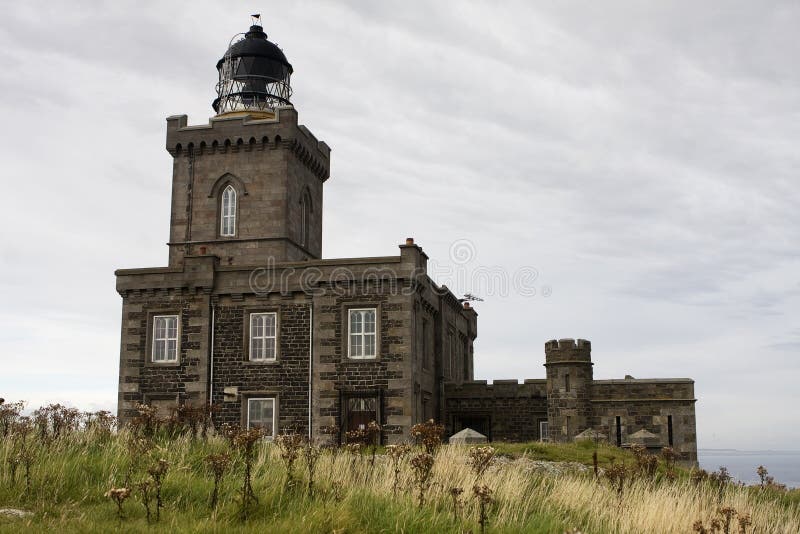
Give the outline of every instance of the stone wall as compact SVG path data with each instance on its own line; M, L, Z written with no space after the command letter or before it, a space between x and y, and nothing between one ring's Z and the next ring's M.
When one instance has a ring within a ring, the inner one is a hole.
M117 271L117 291L123 298L121 331L118 415L123 424L136 415L135 405L142 402L156 404L165 409L182 403L203 404L207 397L209 363L208 358L210 331L210 295L213 282L216 258L187 257L184 269L177 270L161 268ZM178 361L174 363L153 363L151 359L153 315L179 314L179 336Z
M278 110L277 118L255 120L248 117L215 117L206 125L187 126L186 115L167 118L167 149L174 158L173 169L169 265L174 267L180 264L185 255L199 254L200 247L204 247L205 253L217 255L223 265L262 265L270 261L296 261L322 257L322 211L323 183L328 178L330 150L325 143L318 141L306 127L297 124L297 111L287 108ZM237 191L236 236L220 236L220 201L222 190L229 184ZM307 193L312 201L308 243L302 243L300 200Z
M414 424L437 418L439 411L438 403L440 399L437 375L437 362L441 362L440 351L437 347L437 341L440 337L439 329L439 307L435 300L430 300L419 295L414 304L414 356L412 360L412 373L414 377L414 413L413 420Z
M426 269L427 256L411 239L409 244L400 248L421 275L417 277L414 307L414 338L412 364L414 407L413 424L433 419L442 421L445 417L444 394L445 383L459 383L473 380L473 342L477 335L477 313L468 304L462 304L446 286L439 286L427 276Z
M693 381L689 379L629 379L625 380L599 380L594 382L592 389L592 426L608 436L609 443L625 446L629 443L629 436L643 429L657 436L656 442L659 447L671 446L679 453L682 460L691 463L697 460L695 405ZM670 441L670 425L672 437Z
M204 403L207 360L203 351L206 331L203 324L207 318L208 296L177 290L160 290L149 292L133 292L126 297L123 303L123 327L120 366L120 384L119 415L126 420L135 415L134 404L156 401L161 405L169 404L175 406L185 403ZM174 363L153 363L150 358L152 342L151 336L153 316L165 314L179 315L179 336L178 361Z
M303 294L289 295L272 295L263 298L252 296L234 300L229 297L221 298L215 307L213 394L213 402L220 410L216 417L216 423L246 424L246 404L248 397L267 396L276 397L277 420L276 433L291 432L308 433L310 322L310 299ZM277 352L275 361L261 362L251 361L248 354L249 346L248 330L249 313L275 312L277 316Z
M411 318L412 300L407 290L403 292L403 284L379 281L365 283L353 281L331 288L320 288L322 294L315 297L315 334L319 341L319 352L315 359L319 406L318 428L334 425L344 428L342 403L350 396L370 395L379 399L380 424L384 425L387 441L391 442L408 433L412 417L411 390ZM363 307L377 308L378 322L377 357L373 359L350 359L347 353L347 330L349 309Z
M547 403L546 380L534 379L520 383L516 380L496 380L491 384L481 380L459 383L449 383L445 385L445 417L446 435L451 435L467 427L485 434L490 440L505 441L529 441L541 439L538 422L547 420ZM474 428L482 424L484 428Z
M549 423L549 440L567 442L586 429L591 428L605 434L610 443L626 447L636 440L630 436L642 430L654 435L645 444L654 450L671 445L685 464L693 465L697 461L694 383L689 378L655 379L593 380L590 342L583 340L564 339L545 343L546 380L526 380L522 385L513 380L495 381L491 384L481 381L444 384L445 401L444 422L449 436L467 426L485 434L492 440L528 441L541 439L538 424L545 420Z

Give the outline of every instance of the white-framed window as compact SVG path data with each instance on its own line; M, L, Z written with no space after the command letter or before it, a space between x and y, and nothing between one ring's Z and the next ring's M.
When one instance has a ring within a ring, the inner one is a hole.
M153 317L152 353L151 357L153 362L175 362L178 358L178 315L159 315Z
M250 324L249 359L252 361L273 361L276 359L277 327L277 314L273 312L267 313L250 313Z
M236 225L237 194L232 185L228 185L224 190L222 194L221 203L220 232L220 236L235 236Z
M353 309L349 310L348 347L348 354L350 358L357 359L367 359L376 358L376 308L368 308L366 309Z
M275 420L276 416L275 403L275 398L268 397L258 398L247 398L247 416L246 425L247 429L260 428L264 430L265 437L271 440L274 436L276 427Z
M549 437L548 432L549 428L548 421L539 421L539 429L540 441L549 441Z

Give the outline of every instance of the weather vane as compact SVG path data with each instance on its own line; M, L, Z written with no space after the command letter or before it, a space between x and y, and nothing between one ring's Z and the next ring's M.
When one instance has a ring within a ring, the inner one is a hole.
M458 298L459 302L472 301L484 301L484 299L474 295L470 293L466 293L463 298L459 299Z
M252 24L252 25L261 24L261 16L260 12L255 14L251 14Z

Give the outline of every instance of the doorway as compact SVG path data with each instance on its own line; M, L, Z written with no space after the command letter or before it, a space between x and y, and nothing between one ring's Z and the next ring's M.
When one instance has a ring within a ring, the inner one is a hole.
M376 397L351 397L347 399L347 418L346 431L366 430L369 423L373 421L378 422L377 403Z

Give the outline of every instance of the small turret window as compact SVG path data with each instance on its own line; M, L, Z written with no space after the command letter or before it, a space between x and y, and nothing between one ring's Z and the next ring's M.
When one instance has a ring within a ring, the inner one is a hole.
M237 197L235 189L229 184L223 191L221 202L221 222L220 235L223 236L234 236L236 231L236 219Z

